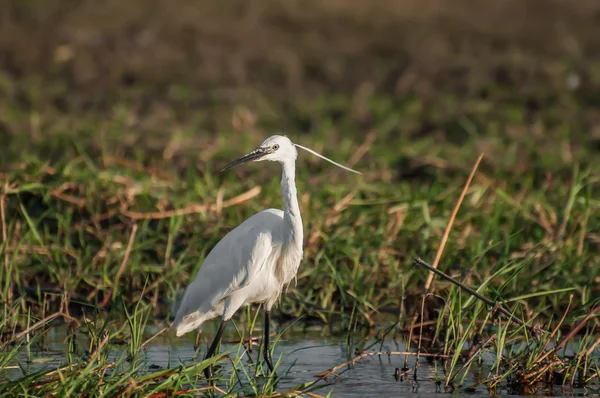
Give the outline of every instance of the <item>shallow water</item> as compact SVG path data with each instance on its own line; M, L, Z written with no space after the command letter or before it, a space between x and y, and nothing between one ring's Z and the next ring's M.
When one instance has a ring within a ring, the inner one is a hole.
M398 396L423 396L449 393L442 386L436 384L436 380L441 377L441 365L436 366L422 358L418 370L416 382L412 371L404 379L396 380L394 376L395 369L404 367L404 355L383 355L364 358L357 362L350 368L345 367L336 372L337 376L333 376L328 379L329 383L321 382L324 387L314 392L320 395L325 395L331 391L333 397ZM349 359L345 339L340 337L324 337L321 331L295 331L287 331L275 344L274 362L281 358L278 371L282 377L278 386L278 391L284 391L305 382L315 381L315 375L343 363ZM157 339L147 346L143 360L146 367L152 371L194 363L196 355L194 348L194 332L179 339L171 335ZM17 361L28 373L46 368L51 369L63 364L68 347L65 328L58 327L51 329L46 338L46 345L43 351L36 346L22 348ZM488 356L480 368L475 367L465 378L461 389L453 394L467 394L473 397L491 397L484 385L477 385L479 380L485 379L493 358ZM542 392L535 396L599 396L597 391L556 387L551 391ZM402 342L389 340L384 343L383 351L407 351ZM202 339L202 356L216 329L215 325L206 325L204 332L207 336ZM231 355L235 357L239 345L235 343L222 344L221 351L231 350ZM124 347L114 346L111 351L115 359L125 354ZM238 337L231 327L224 337L223 341L231 341ZM8 377L20 377L21 371L17 368L7 370ZM258 358L260 347L255 346L251 355L255 362ZM414 369L415 357L408 356L408 367ZM227 376L232 367L228 360L223 362ZM510 395L508 390L499 390L495 396L506 396ZM247 366L251 361L245 357L242 363ZM244 374L240 379L245 380Z

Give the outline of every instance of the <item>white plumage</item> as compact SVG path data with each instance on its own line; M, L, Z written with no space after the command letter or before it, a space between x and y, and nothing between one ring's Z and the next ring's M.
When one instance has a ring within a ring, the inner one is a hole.
M252 216L230 232L212 249L201 266L194 280L186 290L172 326L179 336L201 327L205 321L221 316L222 321L214 340L206 355L207 358L213 355L219 342L226 323L240 307L254 303L265 303L265 324L264 351L265 359L272 372L273 368L268 346L269 336L269 312L278 299L282 291L295 277L302 258L303 230L295 183L295 163L297 156L296 147L302 148L347 170L353 171L328 159L309 149L293 143L286 137L277 135L268 138L258 148L247 155L232 162L222 170L226 170L245 162L266 160L278 162L282 167L281 187L284 205L284 210L270 209L262 211Z
M198 328L207 320L220 316L227 320L242 306L253 303L266 302L269 311L278 298L283 286L291 281L296 273L302 257L302 225L299 229L300 234L295 240L295 247L289 248L283 238L284 220L284 212L277 209L268 209L254 215L230 232L217 244L204 261L195 279L186 290L175 320L176 334L179 336ZM291 258L281 263L289 268L278 270L277 265L284 253L289 254Z

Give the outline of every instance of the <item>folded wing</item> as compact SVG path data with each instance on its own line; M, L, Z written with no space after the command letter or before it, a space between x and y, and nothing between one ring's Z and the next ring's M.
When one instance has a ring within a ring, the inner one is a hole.
M283 218L283 212L279 210L269 209L256 214L241 224L225 236L213 249L206 258L192 283L187 287L172 327L176 328L178 336L200 327L206 320L222 315L223 307L223 301L233 292L246 286L263 271L267 259L271 253Z

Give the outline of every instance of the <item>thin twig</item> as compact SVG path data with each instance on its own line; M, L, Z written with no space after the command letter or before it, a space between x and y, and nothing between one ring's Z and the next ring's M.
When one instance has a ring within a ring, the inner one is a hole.
M353 364L366 357L367 357L371 356L367 352L363 352L349 360L344 362L329 369L325 371L315 375L315 377L322 379L326 378L332 374L339 369Z
M437 269L448 238L458 211L462 203L472 181L478 167L484 155L480 154L476 161L466 182L455 206L452 212L443 235L434 260L433 265L432 263L433 268ZM425 283L424 289L429 292L433 282L434 273L430 272Z
M508 310L501 306L499 302L495 302L485 297L473 289L465 285L427 263L420 258L416 258L413 262L413 265L420 265L443 278L449 281L477 298L501 313L506 316L509 320L527 328L534 336L537 336L539 332L533 328L527 325L520 319L511 314Z
M453 210L449 219L441 241L437 251L433 265L433 270L437 270L437 269L454 221L464 198L481 160L484 154L480 154L475 163ZM430 272L426 280L424 287L423 300L425 299L427 293L429 293L432 286L434 273ZM410 346L412 335L418 316L417 312L415 311L412 316L408 345ZM422 324L425 319L421 319ZM408 360L405 357L405 362Z
M589 378L586 379L584 384L586 385L590 383L594 378L599 378L600 376L600 372L596 371L596 372L592 374Z
M166 331L169 330L170 326L167 326L162 329L149 338L144 342L141 344L141 348L145 347L145 346L157 337Z

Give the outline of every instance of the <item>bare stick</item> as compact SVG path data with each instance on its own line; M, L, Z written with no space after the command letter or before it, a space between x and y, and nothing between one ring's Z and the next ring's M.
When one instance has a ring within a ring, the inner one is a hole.
M170 326L167 326L162 329L149 338L144 342L141 344L141 348L145 347L146 345L164 332L169 330Z
M475 163L468 178L450 217L443 235L435 257L432 269L433 271L437 269L454 221L456 217L457 213L469 187L477 169L484 155L480 154ZM430 291L432 286L434 273L430 272L426 280L424 287L423 300ZM410 346L413 331L417 321L418 315L416 311L412 315L408 345ZM424 321L422 318L421 323ZM405 358L406 363L407 358Z
M534 336L539 335L537 331L524 323L522 320L516 317L498 303L487 298L468 286L465 285L458 281L419 258L413 260L413 264L421 266L449 281L485 303L504 315L511 321L527 328Z
M458 200L452 212L443 235L434 260L433 264L433 268L437 269L440 260L450 233L452 226L457 214L459 209L471 183L473 178L480 163L483 157L483 154L480 154L476 161L468 178L465 184ZM424 287L426 291L429 291L433 281L434 273L430 272L425 283Z

